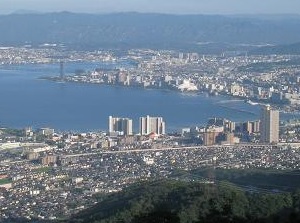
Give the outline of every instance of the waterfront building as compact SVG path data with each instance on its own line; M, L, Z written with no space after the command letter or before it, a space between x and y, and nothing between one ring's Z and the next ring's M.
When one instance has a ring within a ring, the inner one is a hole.
M242 126L243 130L242 128L243 132L249 133L247 134L252 134L253 132L253 122L247 121L248 122L244 122Z
M252 132L255 133L259 133L260 131L260 127L261 123L260 125L260 120L258 120L250 122L252 123Z
M164 122L162 117L153 117L147 116L145 117L140 117L140 135L149 135L150 133L154 133L158 135L164 135L165 133L165 122Z
M279 140L279 111L277 110L272 109L270 106L266 106L262 109L261 118L261 124L260 128L261 132L261 142L268 143L277 143Z
M191 80L184 79L182 84L178 85L177 87L180 91L184 92L182 91L197 91L198 89L196 85L193 83L189 81Z
M209 118L207 124L207 126L224 126L226 121L227 121L226 119L222 118L212 117L214 118Z
M219 133L217 132L212 131L210 132L205 132L203 138L203 144L206 146L211 146L216 144L216 137L217 137Z
M132 135L133 133L133 123L132 119L126 118L122 118L109 116L109 134L117 133L119 135Z
M216 144L218 140L219 141L220 141L220 137L224 132L224 126L209 126L208 129L207 127L203 136L203 144L206 146L211 146Z
M244 92L243 86L238 85L238 84L235 83L231 85L230 88L230 93L235 96L240 95Z
M229 120L225 120L224 125L224 129L225 127L226 132L234 132L236 127L236 123Z
M125 71L127 70L121 69L120 69L118 73L117 78L118 84L123 85L130 85L130 75Z
M46 136L53 136L53 135L55 131L54 129L50 128L41 128L38 130L38 134Z

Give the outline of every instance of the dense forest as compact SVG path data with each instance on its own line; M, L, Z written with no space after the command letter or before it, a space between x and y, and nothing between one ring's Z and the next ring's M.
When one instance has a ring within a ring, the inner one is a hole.
M217 184L209 183L192 182L173 180L165 180L163 181L158 181L139 183L131 186L121 192L104 197L99 197L102 201L92 208L83 211L77 215L72 217L68 222L83 222L105 223L126 222L130 223L149 222L170 222L174 223L179 222L183 223L202 222L206 223L215 222L271 222L300 222L300 189L293 192L262 192L246 190L226 181L222 181Z

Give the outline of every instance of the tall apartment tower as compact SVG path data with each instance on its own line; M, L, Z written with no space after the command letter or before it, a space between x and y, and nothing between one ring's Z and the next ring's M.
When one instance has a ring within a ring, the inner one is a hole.
M268 143L277 143L279 140L279 111L277 110L272 109L270 106L266 106L262 109L260 126L261 138L261 142Z
M164 122L162 117L153 117L148 116L144 117L140 117L140 134L143 135L147 135L151 133L156 133L157 135L161 135L165 134L165 122Z
M122 118L109 116L109 133L118 133L121 135L133 135L133 123L132 119L126 118Z

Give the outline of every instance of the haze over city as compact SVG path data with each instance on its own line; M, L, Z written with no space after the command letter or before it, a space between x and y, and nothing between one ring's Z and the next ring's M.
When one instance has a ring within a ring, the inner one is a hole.
M72 223L125 222L129 223L152 222L179 223L251 223L255 222L288 223L300 222L300 0L86 0L0 0L0 222Z
M262 0L213 0L162 0L99 0L88 0L84 1L74 0L67 0L63 1L59 0L13 0L2 0L0 3L0 14L7 14L17 12L26 12L30 11L39 12L50 12L65 11L91 13L100 13L123 12L133 11L140 12L152 12L178 14L299 14L300 2L296 0Z

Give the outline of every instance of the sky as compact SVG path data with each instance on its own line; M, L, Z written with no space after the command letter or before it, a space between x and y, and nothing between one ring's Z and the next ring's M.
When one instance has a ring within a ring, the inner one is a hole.
M300 0L0 0L0 14L8 14L21 11L52 12L65 11L91 13L100 13L123 12L131 11L140 12L152 12L178 14L300 14Z

